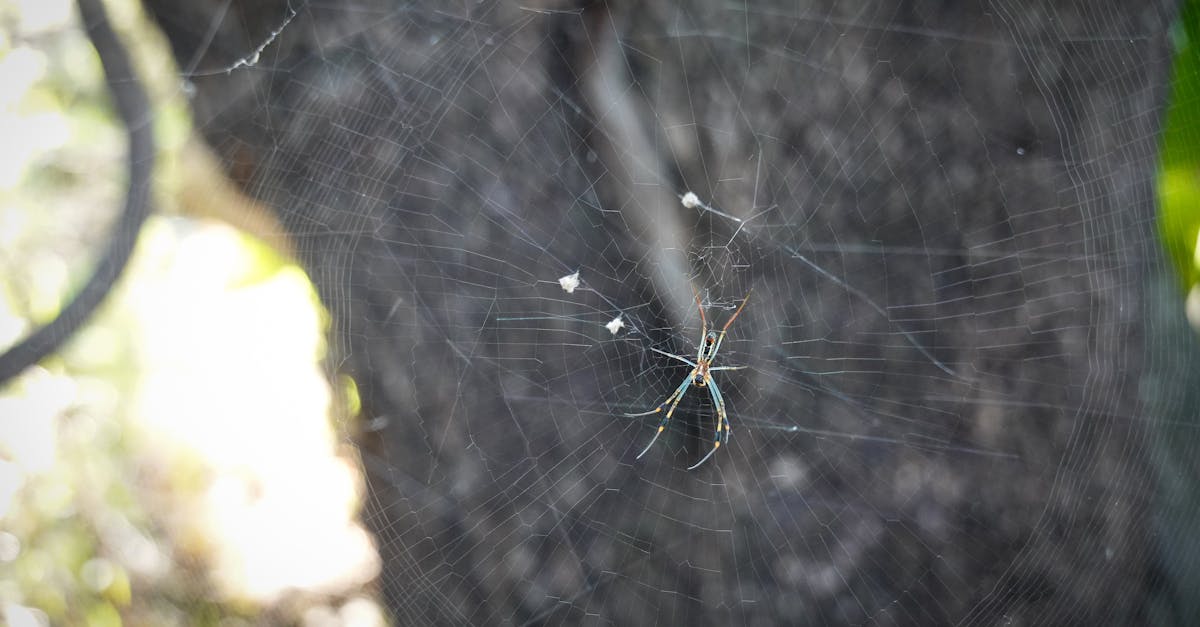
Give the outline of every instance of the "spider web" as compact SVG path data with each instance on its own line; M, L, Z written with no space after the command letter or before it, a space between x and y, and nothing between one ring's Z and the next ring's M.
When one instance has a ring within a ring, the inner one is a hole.
M355 377L366 413L357 439L371 490L365 514L385 563L380 587L399 624L735 624L1145 621L1160 565L1151 535L1156 430L1175 423L1138 405L1139 372L1158 363L1138 313L1146 280L1160 271L1152 227L1152 179L1166 74L1168 8L1084 2L1032 7L1006 0L984 8L935 4L649 4L636 8L507 4L276 3L197 19L158 10L193 90L199 127L251 194L277 209L333 316L338 369ZM691 389L658 441L638 460L661 417L625 415L653 410L687 375L702 337L697 298L711 327L721 326L748 297L713 365L743 367L713 374L728 406L733 438L700 468L687 471L711 446L715 415L706 390Z

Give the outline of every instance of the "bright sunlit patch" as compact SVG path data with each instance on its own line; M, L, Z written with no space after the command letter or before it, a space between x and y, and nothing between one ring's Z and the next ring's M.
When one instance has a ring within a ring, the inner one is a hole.
M28 323L23 317L18 316L12 311L7 302L0 302L0 347L7 348L15 344L27 333Z
M12 627L42 627L50 623L44 612L37 609L16 604L8 604L4 606L4 617L6 624Z
M13 206L6 206L0 209L0 247L11 248L19 239L21 234L29 228L30 219L29 212L16 210Z
M298 267L284 266L263 274L253 246L246 247L244 238L225 225L207 224L178 238L173 246L147 246L167 258L142 260L142 265L162 268L151 281L143 280L138 287L138 325L146 335L141 359L147 367L139 411L149 426L203 461L211 478L192 535L206 538L221 586L229 595L268 602L290 588L330 591L366 584L378 570L378 560L368 536L355 522L358 482L355 468L336 454L338 440L327 418L332 392L317 364L323 350L320 318L310 284Z
M0 624L121 624L123 611L182 599L188 607L176 622L220 621L230 610L218 602L229 598L237 619L258 623L252 612L289 591L285 603L264 608L269 614L317 607L347 625L383 625L378 606L362 597L343 603L331 600L361 590L380 568L371 540L356 520L361 482L356 462L329 423L330 388L317 363L323 355L323 315L304 272L229 227L155 216L140 235L132 262L101 308L62 349L0 391L0 521L8 525L0 536ZM0 287L0 351L58 313L87 271L110 234L82 228L67 241L45 225L72 225L120 206L124 151L93 52L76 22L71 0L19 0L2 14L12 23L0 33L0 243L13 276ZM176 149L191 130L182 102L154 99L161 159L155 178L160 206L229 205L213 195L211 178L192 189L177 182ZM106 2L122 32L136 32L137 2ZM34 607L48 598L28 593L52 588L54 602ZM178 80L176 69L164 66L166 81ZM153 38L134 38L134 53ZM78 248L84 238L97 248Z
M65 116L55 111L24 111L19 105L28 95L32 86L45 75L47 62L44 54L29 47L19 46L0 57L0 84L6 87L0 90L0 136L6 138L0 144L0 189L6 190L14 188L23 178L27 168L33 163L35 156L64 145L71 136Z
M208 496L210 529L222 540L216 554L219 576L231 591L258 599L272 599L289 588L302 588L320 592L334 592L364 585L378 573L379 565L366 533L352 521L356 497L354 470L343 461L327 457L317 463L298 467L296 458L279 460L285 467L269 473L248 474L226 473L211 487ZM329 503L330 496L341 498Z
M72 16L73 4L68 0L15 0L17 9L15 13L21 17L21 28L24 32L32 34L62 28L69 22Z
M25 482L25 474L17 464L0 459L0 518L7 516L13 505L14 500Z
M0 519L8 512L13 497L29 476L47 472L56 462L56 420L74 401L76 387L73 380L67 377L53 375L40 368L34 367L21 380L23 394L0 396L0 485Z
M45 74L47 63L45 55L39 51L27 46L17 46L0 57L0 79L6 86L6 90L0 90L0 111L9 112L25 97L32 86Z

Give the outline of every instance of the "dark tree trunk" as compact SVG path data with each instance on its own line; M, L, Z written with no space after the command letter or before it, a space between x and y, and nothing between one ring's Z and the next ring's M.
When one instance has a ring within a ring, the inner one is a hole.
M646 624L966 623L1135 624L1150 620L1153 596L1163 588L1152 533L1153 435L1137 394L1145 351L1144 284L1160 270L1153 234L1155 157L1169 68L1170 8L1153 2L904 3L850 10L835 1L740 8L718 3L545 4L545 10L509 3L380 2L298 3L292 20L288 3L145 0L194 85L197 126L247 192L277 210L333 318L334 361L358 382L366 424L359 441L370 483L365 520L378 539L386 601L400 624L585 623ZM636 461L655 424L620 416L652 407L686 374L647 346L693 354L698 332L688 282L705 287L707 311L719 325L751 287L755 292L721 353L747 370L722 373L735 439L695 472L684 469L710 446L706 405L689 404L670 433L698 428L702 442L681 452L671 434ZM676 196L688 190L747 222L681 210ZM641 324L624 343L600 328L606 310ZM554 281L582 266L587 291L568 296ZM585 329L573 304L586 297L597 317Z

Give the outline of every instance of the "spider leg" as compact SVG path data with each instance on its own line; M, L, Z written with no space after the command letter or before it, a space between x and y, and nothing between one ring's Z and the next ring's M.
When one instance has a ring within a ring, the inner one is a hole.
M752 289L746 296L741 304L730 319L726 323L722 328L720 333L713 348L708 354L708 359L712 360L716 357L728 329L738 317L747 303L752 293Z
M707 323L704 311L699 294L694 285L691 285L694 296L694 298L698 308L702 323L702 329L701 336L702 340L707 334Z
M649 415L661 411L663 407L669 403L670 407L664 417L660 422L651 440L641 452L636 456L639 460L651 447L664 430L666 425L669 421L685 393L692 383L695 372L694 370L667 399L652 411L641 414L625 414L628 416Z
M723 424L722 440L722 444L727 444L731 433L731 424L729 420L725 399L714 379L710 383L711 390L710 393L718 402L717 407L719 417Z
M712 378L708 376L707 385L717 416L713 447L698 461L687 469L692 470L698 467L710 458L722 444L728 442L730 427L723 398L716 383Z
M665 407L672 404L672 401L677 399L677 396L681 396L688 386L686 384L695 376L694 370L685 382L680 384L673 393L653 409L645 412L635 413L622 413L627 417L638 417L650 415L658 413Z
M728 366L710 367L709 370L711 372L715 371L719 371L740 370L745 369L749 366L741 365L743 366Z
M723 334L733 323L740 314L742 310L747 303L752 293L752 288L744 298L741 304L730 319L726 323L722 329Z
M670 357L679 361L685 363L694 368L698 365L696 363L682 356L667 352L654 347L650 347L650 351L651 350L665 356Z

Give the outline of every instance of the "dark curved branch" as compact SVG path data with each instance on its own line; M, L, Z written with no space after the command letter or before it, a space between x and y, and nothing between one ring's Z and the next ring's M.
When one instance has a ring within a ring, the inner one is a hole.
M0 386L56 350L85 323L107 295L127 264L143 224L150 211L149 196L155 153L149 102L140 82L135 75L129 57L111 26L100 0L78 0L77 4L89 37L99 56L106 76L106 83L118 114L128 131L129 141L128 159L130 174L128 190L123 210L93 274L75 296L51 322L40 328L0 356Z

